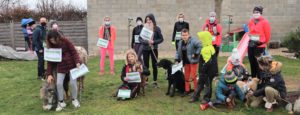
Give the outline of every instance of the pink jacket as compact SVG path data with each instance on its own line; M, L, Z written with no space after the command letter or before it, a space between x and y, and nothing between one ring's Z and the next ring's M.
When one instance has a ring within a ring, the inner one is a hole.
M210 35L216 36L216 40L211 43L214 45L220 46L222 41L222 29L221 25L216 22L218 21L213 22L215 23L211 25L209 21L209 19L207 19L205 24L203 26L202 30L204 31L208 31L212 34ZM217 35L214 34L213 29L214 26L216 26L217 33L215 34Z
M250 20L248 24L249 30L249 34L255 34L260 36L260 37L259 41L263 43L263 44L257 47L265 48L269 41L270 41L271 33L271 29L268 21L261 16L258 20L259 20L257 24L254 23L254 19L253 18L251 19Z
M110 26L111 37L110 41L111 40L110 42L112 42L112 46L114 49L114 44L116 37L116 30L114 26ZM104 38L104 29L105 31L104 26L101 26L99 32L99 36L100 38Z

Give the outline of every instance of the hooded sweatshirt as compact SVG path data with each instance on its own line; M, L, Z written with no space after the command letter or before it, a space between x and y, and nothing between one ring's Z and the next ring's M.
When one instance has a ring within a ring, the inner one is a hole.
M209 61L211 59L212 55L216 54L215 53L215 50L212 44L212 36L208 31L204 31L202 32L198 32L197 34L199 38L199 39L202 43L201 55L203 58L205 62L205 63Z
M148 14L145 18L145 22L146 24L146 20L149 16L150 20L152 20L154 26L154 30L153 35L154 33L153 37L154 45L153 43L153 48L156 49L158 48L158 44L162 43L164 39L163 40L163 36L161 32L161 29L157 26L155 18L153 14L152 13ZM143 46L143 50L151 50L151 47L149 45L149 41L142 39L144 38L139 37L139 41L145 46Z

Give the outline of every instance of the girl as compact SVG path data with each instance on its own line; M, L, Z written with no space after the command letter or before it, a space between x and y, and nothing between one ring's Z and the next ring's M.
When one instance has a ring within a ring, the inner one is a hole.
M137 17L136 21L137 25L133 30L132 35L132 39L131 48L133 48L137 54L138 56L138 60L142 62L142 57L141 59L142 54L142 50L143 50L141 43L139 41L139 36L143 27L143 21L141 17Z
M65 106L66 108L66 103L63 101L64 95L63 83L66 75L70 70L76 67L80 68L79 67L81 62L80 61L79 56L76 51L74 45L66 38L56 30L49 30L47 36L46 40L47 46L47 48L61 48L62 50L62 61L60 62L47 62L47 73L48 79L47 77L47 82L53 82L54 80L52 73L54 71L53 68L57 68L57 77L56 84L58 95L58 101L59 101L57 106L56 111L61 111ZM70 79L71 90L72 98L72 103L76 109L77 108L80 107L79 101L77 99L77 84L76 79Z

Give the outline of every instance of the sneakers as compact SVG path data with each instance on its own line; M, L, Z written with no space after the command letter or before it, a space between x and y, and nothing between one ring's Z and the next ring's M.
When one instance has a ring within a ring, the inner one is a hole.
M76 99L75 98L72 102L72 104L73 104L75 108L79 108L80 106L79 101Z
M158 85L158 84L155 80L152 84L154 88L159 88Z
M38 76L37 79L40 80L45 81L45 80L42 76Z
M199 101L199 99L197 98L192 97L189 101L189 103L193 103Z
M114 76L115 74L116 73L112 70L111 72L110 70L110 74Z
M104 71L100 71L99 74L101 76L105 75L104 74Z
M62 102L58 102L58 104L56 110L56 111L60 111L64 108L66 107L66 103L64 101Z

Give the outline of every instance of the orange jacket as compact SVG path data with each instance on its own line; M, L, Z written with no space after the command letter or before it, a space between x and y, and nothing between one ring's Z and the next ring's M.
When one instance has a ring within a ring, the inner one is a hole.
M222 29L221 25L216 22L218 21L216 21L212 24L210 24L209 19L207 19L205 24L203 26L202 30L204 31L208 31L212 34L210 35L216 36L216 40L211 43L214 45L220 46L222 41ZM216 27L217 33L214 33L213 28L214 27Z
M269 23L266 19L261 16L260 16L258 20L259 20L255 25L253 17L252 20L251 18L248 24L249 30L249 34L255 34L260 36L260 37L259 41L263 43L263 44L257 47L265 48L269 41L271 36L271 29Z
M114 26L110 26L110 30L111 34L110 42L112 43L112 47L114 48L114 44L116 37L116 30ZM103 40L104 36L104 29L105 31L104 26L101 26L99 32L99 38L102 38Z

